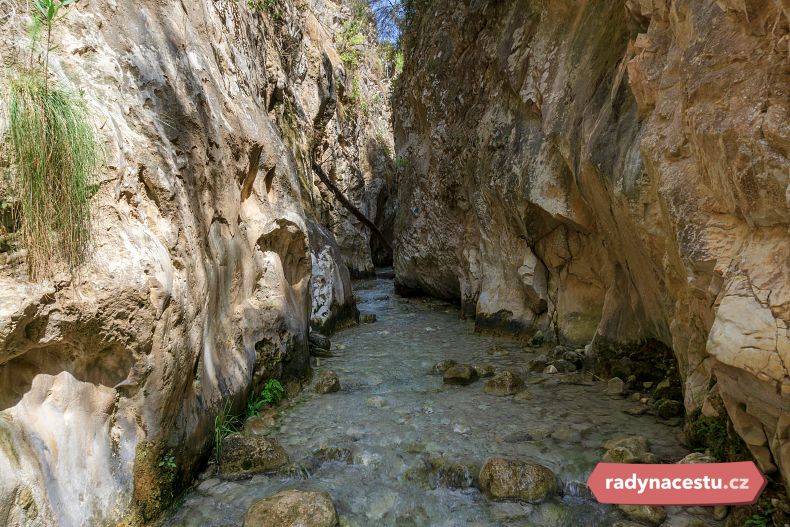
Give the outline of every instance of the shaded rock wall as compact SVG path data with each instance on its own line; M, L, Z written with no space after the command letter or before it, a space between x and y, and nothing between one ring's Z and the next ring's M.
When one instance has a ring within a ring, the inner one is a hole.
M716 412L705 400L718 391L734 424L765 472L780 470L786 481L790 476L790 241L788 87L788 11L782 2L766 0L729 1L481 2L422 2L406 33L406 69L397 90L396 149L403 172L399 184L400 211L397 218L395 266L398 288L460 300L482 330L528 336L539 329L560 342L632 344L652 338L673 348L685 386L686 407Z
M310 168L312 147L318 142L333 153L334 176L374 218L382 199L373 156L366 156L370 137L388 137L386 97L378 101L376 126L339 116L334 103L346 76L334 35L350 14L343 5L324 0L302 1L278 0L255 10L245 2L78 2L55 29L51 69L61 83L84 92L105 148L105 165L91 204L94 216L93 254L75 276L56 272L54 279L31 284L24 275L24 252L5 246L0 265L0 525L98 525L135 524L153 519L202 464L210 448L215 416L229 400L238 411L250 389L272 377L300 379L308 370L307 334L310 324L335 326L356 319L346 263L366 269L372 259L369 239L321 187ZM28 62L24 1L11 2L0 21L1 54L10 76ZM368 42L364 47L362 89L376 94L387 82ZM175 456L176 470L158 464L167 455Z

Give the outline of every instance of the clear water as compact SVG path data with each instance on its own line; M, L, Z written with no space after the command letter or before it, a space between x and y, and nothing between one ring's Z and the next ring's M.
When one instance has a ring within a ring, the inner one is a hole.
M678 441L679 429L649 416L633 417L622 412L635 403L603 395L604 383L587 386L556 383L551 376L526 372L527 362L540 350L527 350L513 342L474 334L472 322L460 320L458 308L435 300L397 298L391 281L375 279L355 283L362 313L375 313L379 321L344 331L333 336L334 359L320 359L317 369L333 369L341 380L341 392L320 396L307 389L277 419L269 434L279 439L297 468L289 474L262 475L240 482L204 481L184 498L164 524L174 526L240 526L245 510L255 501L286 488L321 489L332 495L343 525L446 526L607 526L622 518L616 508L598 505L578 482L584 482L602 454L601 441L636 433L649 438L652 450L661 460L676 461L686 453ZM474 488L459 490L435 487L419 475L425 459L441 457L454 461L480 465L488 456L506 456L535 460L553 469L565 484L565 495L538 505L490 501ZM465 387L443 385L441 376L428 374L435 362L450 358L459 362L484 363L520 370L534 399L523 401L484 394L482 380ZM313 453L324 447L351 448L354 463L317 461ZM495 344L505 348L506 352L487 353Z

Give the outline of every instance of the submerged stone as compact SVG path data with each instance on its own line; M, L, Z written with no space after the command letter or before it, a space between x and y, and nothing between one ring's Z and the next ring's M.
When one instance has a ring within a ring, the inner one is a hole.
M476 370L468 364L456 364L445 370L443 377L443 381L445 384L458 385L468 385L478 380L478 375Z
M222 451L220 461L220 478L225 479L242 479L257 474L276 470L288 463L288 454L276 439L261 436L249 435L244 435L237 433L225 437L222 443Z
M529 502L539 502L559 492L559 485L556 475L548 468L536 463L524 461L499 458L489 458L481 470L478 478L481 490L489 497L493 499L511 499Z
M443 374L447 369L458 364L455 360L451 359L447 359L439 362L434 365L431 370L431 374Z
M505 370L497 374L492 378L485 382L484 387L484 391L490 395L501 396L508 396L513 395L519 391L525 386L521 378L509 371Z
M329 495L324 492L313 492L297 490L286 490L275 495L255 502L248 510L244 518L243 527L335 527L338 522L336 510Z
M654 526L659 526L667 519L667 513L663 507L643 505L618 505L619 508L631 519Z
M320 394L324 394L336 392L340 390L340 383L336 373L332 371L324 371L320 373L315 385L315 391Z

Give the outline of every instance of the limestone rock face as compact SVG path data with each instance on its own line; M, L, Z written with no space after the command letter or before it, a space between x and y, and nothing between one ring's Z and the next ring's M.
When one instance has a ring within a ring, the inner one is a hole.
M277 1L268 11L240 2L142 1L136 2L78 2L66 9L53 34L50 72L65 86L83 92L104 148L104 162L91 205L94 220L92 257L76 275L61 273L35 284L25 279L23 254L3 247L0 262L0 524L65 525L111 525L151 521L173 497L173 489L186 486L211 447L214 419L227 404L238 413L245 395L271 377L300 377L308 368L307 336L311 324L329 329L356 317L347 267L369 269L374 251L367 231L339 205L311 168L312 153L318 144L323 167L358 208L382 223L392 182L388 180L388 98L376 96L390 83L371 41L363 49L355 77L344 67L334 37L351 14L346 7L331 1ZM0 58L12 77L28 60L26 2L11 0L0 20ZM370 117L353 113L347 97L354 82L369 99ZM10 166L7 149L0 148L0 171Z
M788 87L786 73L789 14L782 1L693 1L653 0L601 2L454 2L439 0L420 9L405 32L406 69L396 92L395 132L400 173L395 266L398 287L460 300L481 330L530 336L536 332L569 345L607 343L626 345L651 339L673 349L684 385L685 409L704 405L712 376L735 426L765 471L780 470L786 482L790 477L790 237Z

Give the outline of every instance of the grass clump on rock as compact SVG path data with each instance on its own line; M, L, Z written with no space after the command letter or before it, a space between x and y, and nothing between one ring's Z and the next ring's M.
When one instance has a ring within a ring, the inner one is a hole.
M28 274L33 279L45 277L51 272L53 258L64 263L72 270L83 263L89 244L91 219L89 202L93 175L99 160L99 147L84 104L79 96L46 80L40 72L28 72L11 82L9 92L9 136L14 158L13 190L19 202L21 240L27 250Z
M100 149L95 130L90 123L87 108L79 94L65 88L49 78L49 53L57 48L51 43L54 24L62 17L61 11L75 0L33 0L32 11L30 66L24 69L10 82L7 99L8 116L7 133L13 160L11 185L18 207L21 240L27 251L28 274L33 279L49 277L54 270L53 263L66 265L71 272L85 261L90 237L90 200L92 179L99 164ZM32 66L38 48L41 67ZM40 47L39 42L43 32L45 40Z

